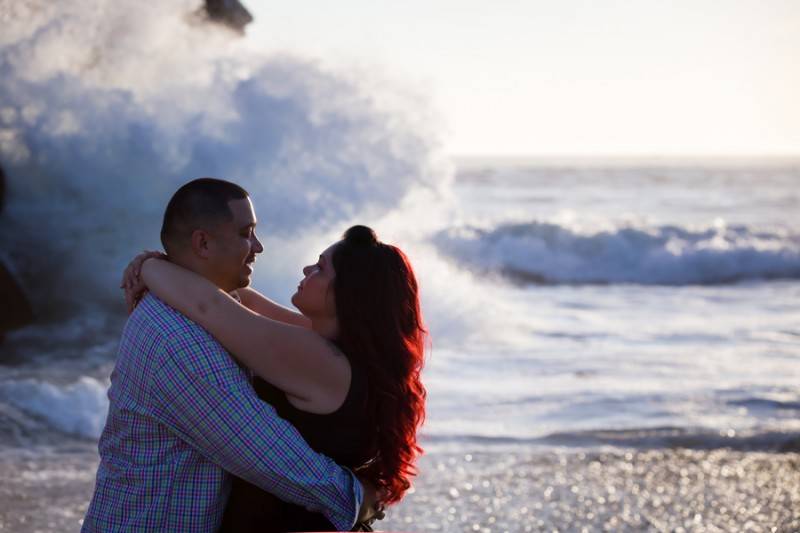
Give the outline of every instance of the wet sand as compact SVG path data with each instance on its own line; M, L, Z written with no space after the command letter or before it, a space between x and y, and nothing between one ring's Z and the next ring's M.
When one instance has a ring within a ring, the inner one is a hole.
M533 452L522 450L503 452L454 453L438 452L424 456L415 490L399 505L389 510L386 520L376 524L380 530L407 531L524 532L531 531L800 531L800 453L745 452L722 450L708 451L668 450L596 452L556 451ZM92 446L77 443L66 448L38 448L33 451L7 450L0 452L0 532L77 532L92 491L97 460Z
M509 532L548 531L800 531L800 454L727 451L653 450L654 451L593 453L565 452L488 454L484 453L443 457L429 457L415 492L380 525L387 530Z

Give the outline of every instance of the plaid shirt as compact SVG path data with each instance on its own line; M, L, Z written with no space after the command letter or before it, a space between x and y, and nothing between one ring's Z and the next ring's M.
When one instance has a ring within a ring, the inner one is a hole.
M193 322L153 296L147 294L129 318L122 337L109 391L110 407L106 425L99 443L100 458L94 495L83 524L82 532L137 531L213 532L219 527L230 488L230 472L251 482L283 499L323 514L338 528L348 531L355 522L363 491L354 475L311 449L292 425L278 417L273 407L257 399L246 374L213 337Z

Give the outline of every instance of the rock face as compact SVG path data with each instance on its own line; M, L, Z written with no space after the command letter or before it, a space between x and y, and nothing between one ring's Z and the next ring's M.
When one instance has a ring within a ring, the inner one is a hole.
M0 343L5 332L29 324L34 318L32 309L26 297L21 288L12 275L2 262L0 262L0 302L3 302L0 306Z
M211 21L220 23L240 33L244 33L244 29L246 25L253 21L253 17L245 7L238 0L205 0L205 11Z
M32 309L29 302L21 288L5 265L0 260L0 343L6 331L18 328L31 322L34 318ZM3 205L5 198L5 174L0 166L0 212L2 212Z

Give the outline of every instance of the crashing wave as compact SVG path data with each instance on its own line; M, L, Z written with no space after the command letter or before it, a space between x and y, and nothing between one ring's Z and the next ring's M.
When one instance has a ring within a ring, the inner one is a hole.
M98 439L106 420L108 408L107 392L108 384L87 376L82 376L79 380L71 384L60 386L49 382L32 379L12 380L0 383L0 399L41 420L51 427L64 433L88 439Z
M583 232L556 224L540 222L500 224L488 229L467 226L447 229L434 235L434 241L440 251L473 269L484 273L499 274L523 283L562 284L606 284L627 283L663 285L707 285L731 283L746 280L781 279L800 279L800 234L781 229L761 231L744 226L727 226L722 223L702 230L675 226L639 227L624 227L592 233Z
M23 2L2 8L3 30L0 39L0 162L8 173L8 203L0 229L0 247L18 270L39 308L116 298L115 289L123 263L141 248L155 247L164 206L174 190L189 179L209 175L235 180L250 191L266 233L284 239L336 229L352 219L381 215L400 205L402 199L419 188L436 189L449 177L433 132L420 128L423 104L406 101L400 93L381 99L371 94L368 80L328 69L317 62L284 54L257 54L226 30L189 24L186 17L198 6L196 0L174 0L159 2L81 0L74 2Z

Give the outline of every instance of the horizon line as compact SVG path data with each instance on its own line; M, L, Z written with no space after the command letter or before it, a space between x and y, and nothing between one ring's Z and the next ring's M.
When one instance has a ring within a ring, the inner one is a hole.
M723 165L728 164L735 165L748 164L795 165L800 164L800 154L727 154L723 155L705 154L667 155L644 154L496 154L446 154L455 163L469 164L494 163L552 164L667 164L710 163Z

